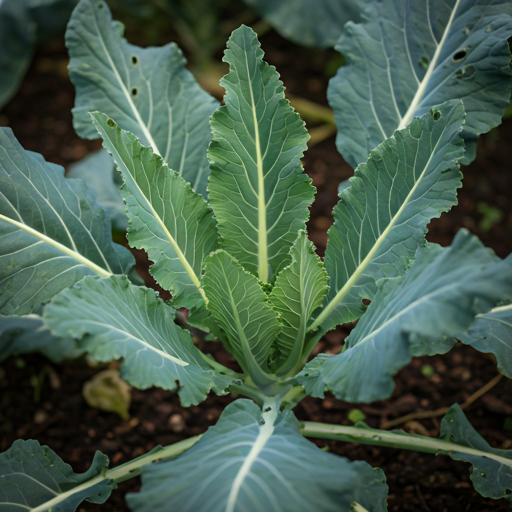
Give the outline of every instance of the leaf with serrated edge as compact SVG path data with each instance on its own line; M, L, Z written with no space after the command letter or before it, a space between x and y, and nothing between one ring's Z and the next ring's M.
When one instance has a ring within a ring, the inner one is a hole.
M184 512L257 512L266 511L293 512L301 511L330 512L348 511L355 497L360 498L366 485L364 478L371 470L365 462L351 463L346 459L324 452L300 435L298 422L291 411L279 412L277 405L266 407L263 412L253 403L247 400L237 400L226 408L217 424L209 429L199 442L182 455L169 462L147 466L143 469L141 491L126 498L133 512L166 512L173 510ZM381 482L377 487L372 480L375 491L379 493L387 486Z
M472 145L464 163L471 161L475 154L474 142L479 135L500 124L502 115L510 100L512 85L510 66L510 53L507 40L512 34L512 4L507 0L386 0L382 2L371 2L365 14L367 21L361 25L348 22L336 47L344 56L347 62L330 82L328 92L329 103L333 108L338 129L337 142L338 149L348 163L354 167L366 160L370 151L397 130L406 127L414 117L421 117L432 107L451 99L462 98L468 116L462 135Z
M84 473L76 474L69 465L65 463L48 446L41 446L38 441L32 440L25 441L17 439L8 450L0 454L0 507L7 512L22 510L44 512L50 511L67 512L74 512L80 503L86 499L90 502L99 504L105 502L116 485L114 480L101 478L108 465L108 457L100 452L96 452L90 468ZM82 484L90 484L85 486L81 491ZM95 485L94 479L99 480Z
M102 0L81 0L70 19L66 34L66 43L70 57L69 71L71 80L75 85L77 94L73 115L74 128L81 137L92 139L99 138L87 112L98 110L113 118L121 127L133 133L163 158L165 162L188 182L196 192L205 195L209 170L205 152L211 139L209 117L218 106L218 102L199 86L190 72L185 69L185 60L181 51L174 43L158 48L142 48L129 44L122 36L122 29L119 24L113 21L106 2Z
M308 239L305 231L300 231L299 235L291 250L292 263L278 274L276 281L269 298L273 309L279 314L283 329L276 339L276 344L280 353L285 357L290 356L291 367L285 366L289 371L296 365L302 353L307 325L313 311L321 305L327 291L327 274L321 260L315 253L314 245Z
M474 322L466 332L459 336L461 342L471 346L481 352L487 353L492 352L496 357L499 371L508 377L512 379L512 305L506 305L495 308L487 313L483 314L477 315ZM512 258L507 258L512 261Z
M305 386L307 393L315 392L315 396L323 396L321 381L325 390L332 390L336 397L349 402L368 402L389 397L393 389L393 375L401 368L410 362L416 343L425 342L425 337L455 336L469 327L476 315L487 312L494 306L512 295L512 265L507 260L501 261L475 237L464 230L460 230L451 246L445 249L432 243L419 250L414 263L403 279L383 280L373 301L346 341L346 348L341 354L323 359L323 365L313 359L296 378L298 383Z
M229 254L223 250L219 250L205 259L205 270L202 284L208 300L207 306L220 327L224 330L229 340L228 348L247 371L252 357L262 369L266 371L270 348L281 328L276 312L269 306L267 297L256 277L245 271L239 263Z
M299 229L303 229L309 214L308 208L313 199L314 189L308 176L304 174L300 160L306 148L308 135L303 122L284 97L284 88L275 69L262 60L263 54L255 33L249 27L243 26L233 32L229 39L223 60L230 64L230 72L220 82L226 89L225 104L214 113L211 120L213 139L208 151L211 169L208 193L219 224L219 232L223 238L222 247L235 257L244 268L257 275L266 284L271 277L289 258L289 252Z
M425 244L426 227L431 219L450 209L457 202L456 189L462 185L459 164L465 146L459 135L464 119L463 103L454 100L446 103L419 119L415 119L409 127L397 132L371 152L367 162L357 168L348 188L343 190L334 212L335 223L328 231L329 236L324 263L330 278L327 306L312 326L329 330L338 324L354 321L366 310L362 298L374 299L377 279L395 277L403 274L413 258L418 247Z
M82 180L64 179L64 168L46 162L41 155L24 150L8 128L0 128L0 312L6 315L22 315L32 312L62 290L88 275L95 274L105 277L113 274L127 273L134 264L134 259L127 249L112 242L110 225L103 211L96 202L94 194Z
M195 405L204 400L210 389L221 395L234 379L220 375L211 369L193 343L189 332L177 326L174 322L176 311L164 303L153 290L132 285L125 276L114 276L108 279L86 278L58 295L45 309L43 316L46 324L57 334L71 336L78 339L85 337L81 344L95 360L106 362L122 358L121 377L137 388L144 389L154 386L178 392L183 406Z
M204 258L216 248L218 241L215 221L211 210L203 197L195 193L179 174L169 169L161 157L153 153L153 149L144 147L134 135L119 128L112 119L100 113L92 113L93 121L104 141L104 145L113 156L125 182L121 189L129 217L128 240L131 246L146 250L150 259L155 263L150 268L151 273L162 287L173 294L173 302L176 306L189 308L201 305L204 301L204 295L200 283L200 277Z

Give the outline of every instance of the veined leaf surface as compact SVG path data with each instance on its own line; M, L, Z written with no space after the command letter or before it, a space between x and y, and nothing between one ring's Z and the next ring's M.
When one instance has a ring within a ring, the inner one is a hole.
M510 53L507 40L512 34L512 4L505 0L386 0L381 2L371 2L365 14L367 21L361 25L348 22L336 48L344 55L347 63L330 82L328 93L329 102L334 111L338 129L337 146L346 161L354 167L365 161L371 150L399 129L406 127L414 117L422 116L432 107L451 99L462 98L468 116L462 135L471 144L465 161L472 161L476 148L474 142L479 135L500 124L503 113L509 102L512 88L510 65Z
M397 132L371 152L367 162L357 168L348 188L342 191L339 201L334 210L334 224L328 231L329 239L326 250L325 264L330 280L327 306L312 326L331 330L335 325L356 320L366 309L362 302L363 298L374 299L377 279L402 276L418 248L425 244L426 227L431 219L450 209L457 201L456 191L461 185L459 162L463 155L464 145L459 135L465 118L462 102L454 100L446 103L419 119L415 119L406 129Z
M154 262L149 271L163 288L172 292L174 304L180 307L192 307L201 305L204 301L204 293L200 284L200 277L204 258L217 247L218 239L215 221L211 210L203 197L195 193L179 174L169 169L161 157L155 154L151 148L144 147L134 135L119 128L114 121L103 114L97 112L92 114L94 123L103 139L104 145L112 155L123 176L125 183L120 190L126 205L129 219L128 236L129 243L134 247L146 250L150 259Z
M116 485L114 481L102 478L102 473L108 468L108 457L100 452L96 452L93 461L89 470L81 474L75 474L70 466L62 461L48 446L41 446L37 440L16 440L11 448L0 454L0 506L3 512L33 511L44 512L74 512L80 503L86 499L90 502L99 504L105 502ZM81 490L82 484L92 483ZM94 484L96 476L99 483Z
M76 340L69 337L62 338L54 336L49 329L45 326L41 317L37 315L32 314L21 316L6 316L0 315L0 362L14 354L37 352L41 353L54 362L60 362L67 359L73 359L78 357L85 351L78 347Z
M213 138L208 153L211 164L211 174L208 189L210 200L219 224L219 231L223 239L223 247L239 261L244 268L257 275L265 284L286 261L299 229L303 229L309 214L308 208L313 199L314 189L300 162L309 137L303 122L284 97L284 88L275 69L262 60L263 54L255 33L249 27L243 26L233 32L227 44L224 60L230 64L230 72L220 82L226 90L225 105L219 108L212 117L211 123Z
M96 274L104 277L115 274L128 272L135 262L132 255L123 247L112 242L110 225L103 211L96 202L94 195L82 180L64 179L64 168L46 162L41 155L23 150L10 129L0 127L0 312L6 315L23 315L31 312L65 288L80 280L86 275Z
M174 43L158 48L143 49L128 43L122 36L122 26L113 21L107 5L103 0L81 0L70 20L66 34L66 43L70 56L69 73L77 91L75 106L73 110L75 131L82 137L92 139L99 138L87 112L100 111L112 118L123 128L135 134L144 144L152 147L170 167L180 174L197 193L205 194L209 170L205 152L211 139L209 127L209 118L219 103L199 87L191 73L185 69L185 60L180 50Z
M208 300L207 306L220 327L225 331L229 341L228 349L232 352L240 363L245 366L244 370L251 372L253 360L263 370L267 369L268 358L271 346L281 328L276 312L269 306L267 297L256 277L245 271L242 267L233 257L223 250L218 250L205 260L205 271L202 284Z
M353 500L362 496L366 483L363 479L371 469L366 463L351 463L343 458L324 452L300 435L298 422L290 411L279 413L276 405L268 407L262 413L258 406L247 400L238 400L227 407L218 422L189 450L172 461L146 466L143 470L141 492L126 497L133 512L145 512L149 508L154 512L177 510L181 512L294 512L301 511L330 512L348 511ZM376 493L387 486L381 480L374 489ZM373 487L376 482L368 482Z
M218 374L209 367L193 343L189 332L174 324L175 311L158 298L156 292L147 288L132 285L125 276L113 276L108 279L87 278L61 293L44 309L44 322L58 335L79 338L85 337L81 344L94 360L106 362L122 358L121 377L137 388L144 389L154 386L178 392L182 405L187 406L201 402L212 388L219 395L231 384L233 379Z
M98 204L104 209L114 228L121 231L126 231L127 227L127 218L123 201L118 187L122 184L122 178L116 170L114 163L110 154L104 148L88 155L81 160L69 166L66 175L67 178L76 178L84 180L89 188L93 189L96 194Z
M505 305L494 309L484 314L480 314L476 317L474 322L466 332L459 337L461 342L465 344L470 345L477 350L485 353L492 352L496 357L499 371L508 377L512 379L512 305ZM512 261L511 256L507 259Z
M469 327L476 315L487 312L494 306L512 295L512 264L506 260L502 261L465 230L460 230L451 247L445 248L432 244L419 250L414 263L403 279L381 280L379 289L368 309L347 339L347 348L340 354L327 358L323 357L323 365L312 360L297 377L298 382L316 396L323 396L319 380L340 399L353 402L365 402L388 398L393 390L393 375L401 368L410 362L415 345L430 337L455 336L464 331Z
M272 0L245 0L246 3L252 7L259 13L284 37L296 43L311 46L325 47L334 46L341 34L344 26L347 21L359 22L369 0L317 0L313 2L309 0L282 0L278 1Z
M290 357L290 361L296 360L289 370L293 368L301 356L308 322L314 310L321 305L327 291L327 274L320 258L316 255L314 246L308 239L305 231L300 231L299 235L291 250L292 263L282 271L278 275L270 296L270 301L274 310L279 314L283 329L276 339L276 344L282 356L287 357L294 351L294 357Z

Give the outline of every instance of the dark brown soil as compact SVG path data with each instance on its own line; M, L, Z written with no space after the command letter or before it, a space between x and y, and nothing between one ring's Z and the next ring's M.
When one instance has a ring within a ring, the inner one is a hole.
M37 355L7 359L0 369L0 450L4 451L18 438L35 439L53 449L78 472L86 470L96 449L106 453L114 466L140 455L159 444L166 445L203 432L217 421L223 409L234 397L210 397L200 406L183 409L174 394L158 389L134 390L130 421L124 421L116 415L90 408L82 397L82 385L98 371L81 361L60 365L52 364ZM412 412L430 410L462 402L498 374L494 359L465 346L459 345L447 355L417 358L397 375L395 392L389 400L368 404L350 404L328 397L324 401L307 398L295 410L299 419L350 425L346 413L356 407L365 412L369 425L377 427L384 421ZM66 54L60 41L53 41L39 51L20 92L0 113L0 125L11 126L24 148L41 153L50 161L64 165L74 162L101 145L98 141L85 141L77 137L72 128L70 112L74 102L74 90L66 75ZM436 511L442 512L508 510L506 502L483 498L474 491L469 479L469 465L443 457L391 449L319 440L316 444L353 460L365 460L385 471L390 488L389 511ZM430 224L429 240L448 245L459 227L467 227L503 257L512 252L512 174L509 169L512 158L512 122L507 123L481 139L477 160L464 170L464 186L459 195L459 205ZM262 40L268 61L277 66L290 93L325 104L327 78L323 70L335 52L320 52L297 47L270 32ZM352 171L337 152L333 137L308 150L304 166L319 190L309 223L310 235L320 254L324 252L338 184L352 175ZM512 448L512 436L503 425L512 418L512 382L504 378L466 411L471 423L496 448ZM124 493L138 490L139 480L135 479L121 484L105 505L81 504L79 511L128 511L124 501ZM318 351L337 351L349 331L349 326L329 333L318 345ZM439 435L440 417L407 424L406 428L432 436ZM482 212L487 204L501 210L501 220L487 230ZM221 347L203 342L207 351L212 351L221 362L232 365L233 360ZM38 394L33 384L43 372L47 375ZM433 368L434 374L427 378L421 370L428 364ZM147 277L145 260L139 255L141 272Z

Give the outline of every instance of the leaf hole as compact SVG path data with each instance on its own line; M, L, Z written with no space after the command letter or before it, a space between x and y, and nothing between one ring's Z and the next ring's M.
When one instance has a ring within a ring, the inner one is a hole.
M428 57L424 56L420 59L420 65L427 69L429 64L429 60Z
M440 111L435 109L431 109L430 112L430 114L434 120L434 121L438 121L441 117L441 113Z
M103 3L99 2L98 3L98 8L101 9L103 8Z
M468 54L466 49L462 49L464 50L460 50L455 53L452 58L453 62L458 62L463 60L467 57L467 53Z
M265 412L270 412L272 410L271 407L267 407L264 411Z
M135 87L134 86L131 90L131 93L133 97L136 97L138 94L138 89Z
M107 125L112 128L115 127L115 123L110 117L107 121Z
M132 65L136 65L138 64L138 60L137 56L132 56L131 59Z

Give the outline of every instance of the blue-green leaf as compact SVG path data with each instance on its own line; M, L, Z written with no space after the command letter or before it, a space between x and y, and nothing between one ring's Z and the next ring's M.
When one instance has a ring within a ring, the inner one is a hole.
M282 36L296 43L311 46L325 47L334 46L341 34L344 26L347 21L359 22L368 0L305 0L244 0L248 5L252 7L268 21Z
M40 512L74 512L83 500L99 504L106 500L116 485L112 479L104 479L102 475L108 467L108 457L97 451L89 470L81 474L75 474L70 466L62 461L48 446L42 446L35 440L24 441L16 440L10 449L0 455L0 509L4 512L18 512L22 510L29 512L33 510ZM84 483L84 490L79 490ZM94 484L95 477L99 481Z
M379 289L368 309L346 341L346 349L340 354L309 363L297 377L297 381L316 396L323 396L319 380L340 399L353 402L367 402L389 397L393 389L393 374L411 361L411 352L415 352L416 346L430 337L455 336L467 329L477 314L485 313L498 303L512 296L512 265L507 260L501 261L475 237L462 229L455 238L451 247L445 248L432 244L419 250L414 263L403 279L382 280L379 284Z
M365 161L372 149L399 129L406 127L414 117L422 116L432 107L451 99L462 98L468 117L462 136L471 143L481 134L500 124L502 115L510 100L512 85L510 66L510 53L507 40L512 34L512 3L504 0L386 0L381 2L372 2L365 13L366 22L359 25L348 23L336 47L345 57L347 63L331 81L328 93L329 102L333 108L338 129L337 146L346 161L354 167ZM473 159L475 147L472 147L472 156L465 161Z
M396 133L371 152L367 162L357 168L348 188L343 190L334 212L334 225L328 230L329 238L325 258L325 265L330 279L327 305L313 325L328 330L339 324L356 320L365 310L362 299L373 299L376 292L376 280L383 278L391 278L402 275L414 257L417 248L425 244L426 227L431 219L450 209L457 202L456 189L462 185L459 164L465 147L459 135L464 121L464 111L461 101L450 101L413 122L410 126Z
M113 21L107 5L103 0L82 0L73 13L66 32L66 43L70 56L69 75L78 92L73 112L75 129L81 137L92 139L98 138L98 134L90 119L88 112L100 110L112 118L124 129L134 133L144 144L152 147L155 153L159 154L169 166L181 175L199 194L205 194L209 169L205 151L211 139L209 127L209 117L218 106L218 102L201 89L190 72L185 69L185 60L180 50L174 43L158 48L143 49L128 43L122 36L122 27Z
M221 375L212 370L193 343L189 332L177 326L174 322L176 312L157 297L156 291L132 285L125 276L113 276L108 279L87 278L61 293L44 309L44 322L59 336L71 336L77 339L85 337L80 346L87 350L91 357L99 361L106 362L122 358L121 377L137 388L144 389L155 386L174 391L178 390L181 402L185 406L198 403L205 399L211 388L220 395L232 383L232 379Z
M466 332L459 337L460 341L465 344L470 345L477 350L485 353L492 352L496 357L499 371L508 377L512 379L512 304L495 308L487 313L477 315L474 322ZM512 258L507 258L512 261Z
M308 323L314 310L321 305L327 291L327 275L323 263L315 252L314 246L308 239L305 231L300 231L297 239L291 250L292 263L278 274L276 281L269 298L273 309L279 314L283 328L276 340L276 345L282 358L290 357L288 362L283 369L291 370L299 360L302 354Z
M110 225L103 211L96 202L94 194L82 180L65 179L63 168L46 162L41 155L24 150L14 137L10 129L0 128L0 312L7 315L23 315L33 311L62 290L88 275L106 276L128 272L135 262L132 255L123 247L112 242Z
M134 135L121 129L114 121L103 114L97 112L92 114L93 121L104 141L104 145L113 156L116 163L123 176L124 184L120 190L125 202L129 219L128 240L133 247L146 250L150 258L154 263L150 268L150 272L164 289L172 291L174 304L178 307L198 307L204 304L204 293L200 284L200 279L204 258L217 247L218 237L213 213L202 196L194 192L179 174L169 169L161 157L153 153L151 148L144 147Z
M141 492L126 497L133 512L167 512L172 509L181 512L293 512L301 511L330 512L348 511L355 498L365 499L364 492L371 469L363 462L351 463L345 459L322 451L300 435L298 422L290 411L279 413L277 405L267 407L262 414L258 406L248 400L238 400L227 407L216 426L210 428L200 441L182 455L170 461L146 466L143 470ZM380 482L368 481L377 494L386 487L379 472ZM384 509L376 507L375 512Z
M250 373L257 369L252 367L253 360L263 370L268 370L268 358L272 344L282 328L276 312L269 306L267 297L256 277L245 271L233 257L223 250L218 250L205 260L205 270L202 284L208 300L207 306L217 323L225 332L229 341L227 348L233 353L244 369Z
M303 122L284 97L284 88L275 69L263 61L263 52L255 34L250 28L243 26L233 32L227 44L224 60L230 64L230 72L220 82L226 88L225 105L219 108L212 117L211 123L213 138L208 153L211 164L211 173L208 192L219 226L219 232L223 238L222 247L235 257L244 268L255 274L266 284L279 268L289 261L289 252L300 229L304 229L309 214L308 207L313 199L314 189L300 162L309 137Z
M67 178L83 179L86 183L88 187L95 191L98 204L103 208L107 216L115 229L122 231L126 231L127 227L127 218L122 198L119 189L122 179L117 180L118 173L116 172L114 163L111 156L104 148L98 151L90 154L81 160L69 166L66 175Z
M78 347L76 340L69 337L60 338L53 335L49 329L45 326L41 317L37 315L14 316L6 316L0 315L0 362L12 355L22 353L40 352L54 362L60 362L66 359L72 359L78 357L85 351Z

